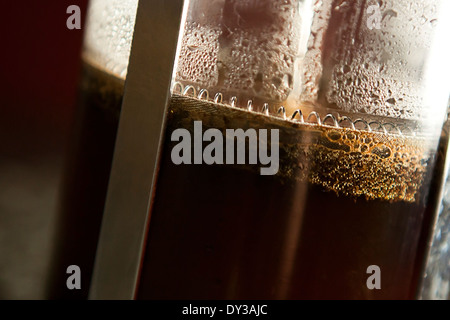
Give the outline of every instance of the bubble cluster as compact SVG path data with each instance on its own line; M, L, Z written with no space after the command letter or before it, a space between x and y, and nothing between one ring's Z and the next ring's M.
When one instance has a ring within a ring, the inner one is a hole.
M306 146L297 146L305 149L308 156L308 165L309 174L307 178L311 183L320 185L328 191L334 192L338 195L342 195L354 197L364 197L369 200L379 199L389 201L400 201L413 202L417 200L417 196L428 168L429 150L425 141L420 138L362 131L344 128L334 129L319 127L314 130L320 130L320 135L316 142Z
M377 133L346 129L337 130L322 128L321 137L316 145L312 145L308 148L314 168L310 178L312 182L323 186L330 191L349 196L363 196L369 199L382 199L392 201L402 200L409 202L416 200L416 195L421 186L423 177L427 171L428 154L426 144L419 138L407 138L397 135Z

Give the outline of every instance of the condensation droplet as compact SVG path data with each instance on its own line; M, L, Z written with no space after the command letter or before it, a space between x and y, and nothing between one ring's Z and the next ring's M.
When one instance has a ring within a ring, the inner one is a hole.
M199 47L195 45L187 45L188 50L193 51L199 50L198 49Z
M292 86L292 76L289 74L285 74L283 78L283 82L284 86L288 87L289 88L293 87Z
M345 73L347 73L351 71L351 69L348 65L344 65L342 68L342 72Z
M387 100L386 99L386 104L390 107L391 107L395 106L396 102L396 99L395 98L391 98Z

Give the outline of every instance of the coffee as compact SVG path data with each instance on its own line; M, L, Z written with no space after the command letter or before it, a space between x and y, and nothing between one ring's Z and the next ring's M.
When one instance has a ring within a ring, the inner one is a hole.
M420 238L429 212L427 197L435 162L424 138L289 121L210 102L174 94L170 103L165 140L147 238L147 244L137 299L405 299L414 297L417 283L414 275L422 260ZM174 142L170 141L170 134L179 127L193 131L194 121L200 120L205 128L216 128L224 131L229 128L280 129L280 168L275 176L260 176L258 165L174 165L170 155ZM382 283L381 290L370 290L366 284L368 277L367 268L372 265L380 266Z

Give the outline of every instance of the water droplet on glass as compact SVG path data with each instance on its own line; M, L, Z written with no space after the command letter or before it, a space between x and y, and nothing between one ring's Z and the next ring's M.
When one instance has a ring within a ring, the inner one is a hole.
M292 76L289 74L285 74L283 78L283 83L285 87L291 88L292 86Z

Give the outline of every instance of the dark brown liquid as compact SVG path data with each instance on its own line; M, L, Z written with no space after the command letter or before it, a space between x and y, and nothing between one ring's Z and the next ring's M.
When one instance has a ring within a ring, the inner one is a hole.
M146 253L137 298L142 299L405 299L414 297L416 288L415 268L420 268L421 254L420 238L426 213L426 192L429 187L429 172L433 166L426 164L428 155L420 147L420 141L409 141L378 134L365 134L365 139L369 139L368 150L358 146L360 152L345 148L355 146L354 140L337 139L336 135L353 137L355 141L361 141L360 132L343 129L339 130L289 124L283 121L188 98L175 96L171 102L163 154L149 229ZM185 128L193 132L193 120L203 120L204 131L210 127L221 129L254 128L280 129L280 170L276 176L261 176L258 171L259 166L201 165L173 165L170 152L175 143L170 141L170 135L176 128ZM369 276L366 271L371 264L381 268L381 290L369 290L365 284ZM399 148L413 159L400 160L395 148ZM390 148L388 154L377 153L384 148Z
M419 140L363 133L346 129L339 130L293 124L285 121L184 97L174 96L171 102L154 203L152 208L145 253L137 295L138 299L405 299L415 297L429 226L432 217L434 197L427 197L433 165ZM68 167L57 253L54 266L53 298L87 298L109 175L123 87L124 83L86 64L82 92L83 112L80 118L78 139ZM169 140L174 129L185 128L192 132L194 120L202 120L205 130L210 127L219 129L276 128L280 130L280 170L276 176L260 176L259 165L173 165L170 155L174 143ZM71 291L66 288L66 267L71 264L79 265L83 273L81 291ZM381 290L369 290L366 285L370 264L381 267ZM408 166L397 153L409 154ZM360 141L367 142L368 149L361 148ZM382 152L387 146L391 153Z
M103 211L112 159L124 84L122 80L97 69L85 63L83 70L79 99L79 104L73 136L68 152L61 197L57 231L52 266L49 277L50 281L48 299L86 299L88 295ZM80 266L81 272L81 290L67 290L66 281L69 275L65 273L67 268L71 264Z

